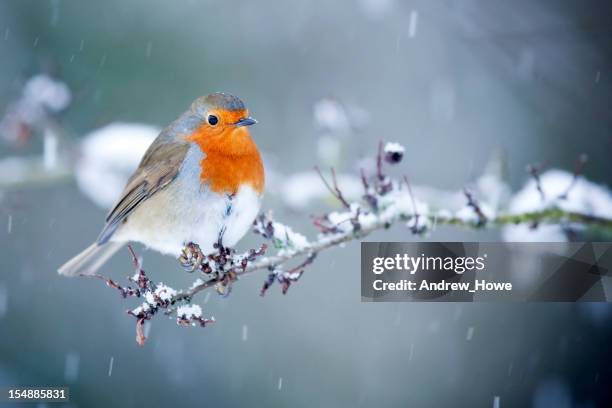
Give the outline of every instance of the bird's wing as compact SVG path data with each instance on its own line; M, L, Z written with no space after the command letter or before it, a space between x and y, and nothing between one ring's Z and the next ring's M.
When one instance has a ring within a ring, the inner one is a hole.
M105 225L97 240L98 244L106 243L116 230L138 206L142 202L167 186L174 180L178 173L189 148L188 142L174 140L164 131L153 143L146 152L138 168L129 180L119 199L107 216Z

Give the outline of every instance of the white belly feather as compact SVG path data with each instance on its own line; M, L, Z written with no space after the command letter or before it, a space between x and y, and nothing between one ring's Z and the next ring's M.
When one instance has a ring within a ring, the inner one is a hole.
M205 254L213 251L213 244L217 242L220 233L224 228L223 245L234 246L250 228L260 208L261 200L257 193L249 186L245 185L241 187L235 196L219 195L200 183L200 162L204 156L198 147L193 145L188 152L183 165L176 179L169 185L139 205L129 217L126 223L118 229L110 240L118 242L135 241L163 253L178 256L186 243L191 242L198 243Z

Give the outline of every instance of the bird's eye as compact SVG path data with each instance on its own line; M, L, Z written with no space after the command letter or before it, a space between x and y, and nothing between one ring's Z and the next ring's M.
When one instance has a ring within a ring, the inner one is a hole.
M209 125L214 126L219 122L218 117L214 115L209 115L207 119Z

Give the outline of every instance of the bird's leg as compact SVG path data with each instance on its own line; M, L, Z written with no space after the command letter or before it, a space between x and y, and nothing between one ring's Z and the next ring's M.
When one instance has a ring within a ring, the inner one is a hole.
M217 242L213 246L216 251L216 253L207 257L214 261L217 266L217 270L222 276L224 273L228 268L232 266L232 257L235 252L235 250L229 247L225 247L223 243L223 237L226 230L225 226L219 230Z
M223 252L222 250L224 249L223 242L223 237L225 233L226 229L226 228L224 225L220 230L218 234L216 246L215 248L221 253Z
M209 255L207 258L215 263L218 282L216 286L216 289L218 293L224 296L228 296L231 290L232 283L237 279L237 275L233 269L234 265L234 261L233 257L235 254L235 250L229 247L225 247L223 243L223 238L226 228L222 227L219 232L217 241L214 245L216 252L214 255Z
M198 244L192 242L188 242L182 250L182 252L178 259L179 262L184 269L189 272L192 272L201 267L205 257Z

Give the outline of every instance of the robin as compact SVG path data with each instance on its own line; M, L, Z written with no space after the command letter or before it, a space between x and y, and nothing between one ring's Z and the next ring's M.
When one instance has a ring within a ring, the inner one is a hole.
M198 243L204 253L211 253L216 242L222 241L224 245L234 246L249 229L259 210L264 189L264 169L259 150L250 135L248 127L258 122L251 117L243 102L237 97L223 93L214 93L195 100L188 110L161 132L148 149L118 200L106 218L106 223L96 242L59 268L59 274L66 275L93 274L124 244L131 241L141 243L164 254L179 256L186 243Z

